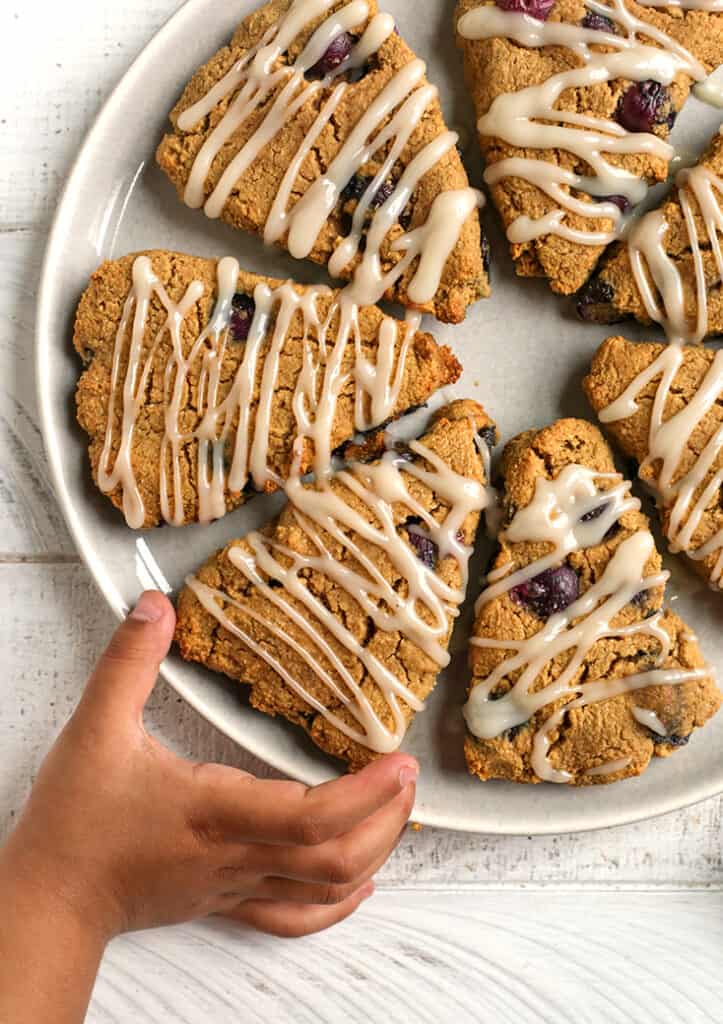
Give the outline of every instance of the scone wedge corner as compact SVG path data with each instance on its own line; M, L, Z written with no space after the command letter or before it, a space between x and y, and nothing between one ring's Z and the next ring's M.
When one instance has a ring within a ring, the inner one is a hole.
M719 594L723 588L723 417L723 353L700 346L633 342L617 335L606 339L598 350L583 385L589 401L618 449L639 464L639 476L658 497L658 508L665 536L672 551L685 553L696 572Z
M76 393L78 421L89 437L90 461L95 482L134 528L212 521L243 502L255 492L278 489L294 468L299 474L315 468L325 473L334 449L348 441L357 430L370 430L425 402L435 390L458 379L461 367L452 353L427 334L382 313L378 307L358 307L340 303L338 290L270 279L244 271L230 256L218 261L158 249L105 262L93 275L79 303L73 342L85 365Z
M464 749L469 771L483 780L500 779L522 783L550 782L582 786L607 783L642 774L654 756L666 756L687 743L693 731L702 726L719 708L722 694L690 628L663 604L666 579L648 523L626 481L616 472L611 451L598 428L583 420L567 419L517 437L506 446L502 461L504 519L496 555L477 607L470 657L472 678L465 716L469 728Z
M480 142L486 165L485 178L506 230L516 270L521 277L546 277L553 292L575 294L587 281L606 247L620 236L621 217L644 198L647 187L666 179L673 150L666 139L694 81L701 81L723 61L723 13L702 9L620 0L586 5L582 0L501 0L498 4L473 0L459 0L455 16L456 35L464 56L466 80L476 108ZM662 83L661 60L671 68L672 76Z
M723 137L719 131L713 138L707 150L695 166L681 170L676 177L676 185L660 206L644 215L637 223L625 242L617 242L608 249L593 275L576 298L578 314L585 321L603 324L619 323L633 318L646 325L667 319L672 333L691 341L723 333L723 268L719 251L723 224ZM663 298L653 282L677 277L677 281L670 280ZM698 308L701 295L704 301L704 309Z
M302 727L319 747L356 770L381 753L397 749L409 724L435 685L439 670L450 660L447 650L453 622L465 594L468 559L482 509L487 502L484 440L494 436L494 425L478 403L462 400L441 408L420 440L390 451L368 463L354 463L322 485L305 485L298 480L287 491L289 500L279 517L264 529L232 542L212 557L187 584L179 596L176 638L182 655L249 686L251 705Z
M395 28L394 19L378 10L376 0L328 0L272 0L242 20L232 39L195 73L170 115L172 129L158 146L157 162L187 204L288 250L292 255L326 265L334 278L353 279L361 304L373 304L385 297L452 323L461 322L469 305L489 293L487 244L481 235L478 212L481 196L471 188L452 133L446 128L435 89L426 80L424 67Z

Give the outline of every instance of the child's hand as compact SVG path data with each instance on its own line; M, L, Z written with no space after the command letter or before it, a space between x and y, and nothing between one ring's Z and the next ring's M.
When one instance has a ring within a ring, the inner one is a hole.
M327 927L347 917L373 889L371 878L391 853L412 809L417 765L408 755L391 755L370 765L364 771L311 789L295 782L263 781L239 770L214 764L193 764L178 758L145 732L141 714L174 631L174 608L160 593L147 592L117 631L89 681L83 699L44 762L23 817L0 857L0 875L33 887L39 899L62 904L106 941L119 932L221 913L262 930L285 936L301 936Z

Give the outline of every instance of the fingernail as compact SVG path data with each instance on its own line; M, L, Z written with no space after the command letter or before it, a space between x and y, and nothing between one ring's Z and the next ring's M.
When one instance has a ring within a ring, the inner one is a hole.
M373 881L369 881L360 889L360 894L361 900L365 900L369 898L374 892L375 886Z
M157 622L162 616L163 612L152 591L146 591L140 597L135 607L130 613L128 617L136 621L145 622Z
M404 788L411 783L415 782L419 773L419 767L415 764L404 764L400 770L399 775L399 780L400 788Z

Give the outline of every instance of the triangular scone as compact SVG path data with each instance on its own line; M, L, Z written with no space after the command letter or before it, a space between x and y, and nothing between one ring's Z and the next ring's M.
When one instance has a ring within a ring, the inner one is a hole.
M280 715L305 728L315 743L356 770L376 755L397 748L411 719L433 688L440 668L448 662L447 650L453 620L464 597L468 559L482 508L486 502L483 438L494 437L494 426L479 404L459 400L440 410L424 436L369 463L354 463L320 489L297 481L286 490L290 501L278 518L263 530L231 543L188 580L179 598L176 637L183 656L251 686L251 705L268 714Z
M678 5L639 5L630 0L618 0L593 8L578 0L499 0L498 6L476 0L459 0L456 15L458 40L463 50L468 86L475 103L488 183L508 234L518 275L547 278L554 292L574 294L588 279L605 247L615 237L615 224L629 204L641 201L646 185L665 180L673 150L663 144L695 78L700 80L723 61L723 15L701 10L687 10ZM563 111L569 119L564 137L560 135L554 111ZM664 64L676 74L671 83L660 84ZM600 162L609 164L592 188L589 175L600 172ZM621 168L630 173L627 185L614 175ZM651 26L656 38L644 34L646 25ZM636 83L642 67L644 82Z
M650 264L662 258L668 270L678 273L683 299L684 332L692 337L698 332L699 272L702 272L706 309L700 325L703 336L723 333L723 291L721 277L711 240L716 237L720 246L723 233L723 136L716 134L709 148L695 168L678 172L677 185L659 208L645 215L632 233L629 241L614 244L578 297L578 314L586 321L608 324L632 318L647 324L659 319L657 312L669 317L675 311L667 309L650 275ZM646 300L639 286L641 272L643 285L652 288ZM685 204L695 231L692 236L681 200ZM699 196L706 206L706 219L702 217ZM631 256L640 262L634 271ZM675 294L671 288L668 305ZM656 308L650 306L651 295Z
M195 74L170 116L173 128L160 144L156 158L186 203L289 250L292 255L326 265L333 276L347 280L364 260L363 272L356 275L358 302L370 305L385 296L449 322L461 322L469 305L489 293L486 243L481 237L478 213L479 194L472 190L455 144L457 136L446 129L435 89L426 82L425 68L396 30L391 16L379 13L375 0L320 0L272 0L242 21L231 41Z
M465 750L469 771L484 780L497 778L526 783L545 781L581 785L607 783L642 773L654 755L666 756L688 741L690 734L717 711L722 699L690 629L673 613L662 608L666 575L638 500L630 496L630 486L615 470L611 452L598 429L585 421L568 419L518 437L508 444L502 460L504 516L498 550L478 604L470 657L472 680L465 716L468 728Z
M289 474L296 444L301 473L313 468L326 473L333 450L361 430L369 430L421 404L438 388L456 380L461 370L453 354L430 336L384 314L376 307L349 307L334 290L259 277L240 269L233 258L214 260L154 250L106 262L94 274L77 310L73 343L87 365L77 388L78 421L90 437L89 450L95 482L134 527L211 521L243 502L254 491L276 489Z
M720 437L723 427L723 354L696 346L682 346L632 342L620 337L607 338L596 354L583 389L619 450L640 463L639 477L656 493L664 532L672 551L683 551L692 561L694 567L717 591L723 587L723 448ZM663 412L659 423L653 407L657 400Z

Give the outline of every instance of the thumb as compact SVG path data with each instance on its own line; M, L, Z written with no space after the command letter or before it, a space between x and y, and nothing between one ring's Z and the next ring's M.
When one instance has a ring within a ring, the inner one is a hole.
M139 718L156 680L161 662L168 652L175 628L175 610L167 597L157 591L145 591L125 620L117 629L104 653L99 660L87 684L80 708L84 712L91 711L102 715L111 714L115 720L128 716Z

